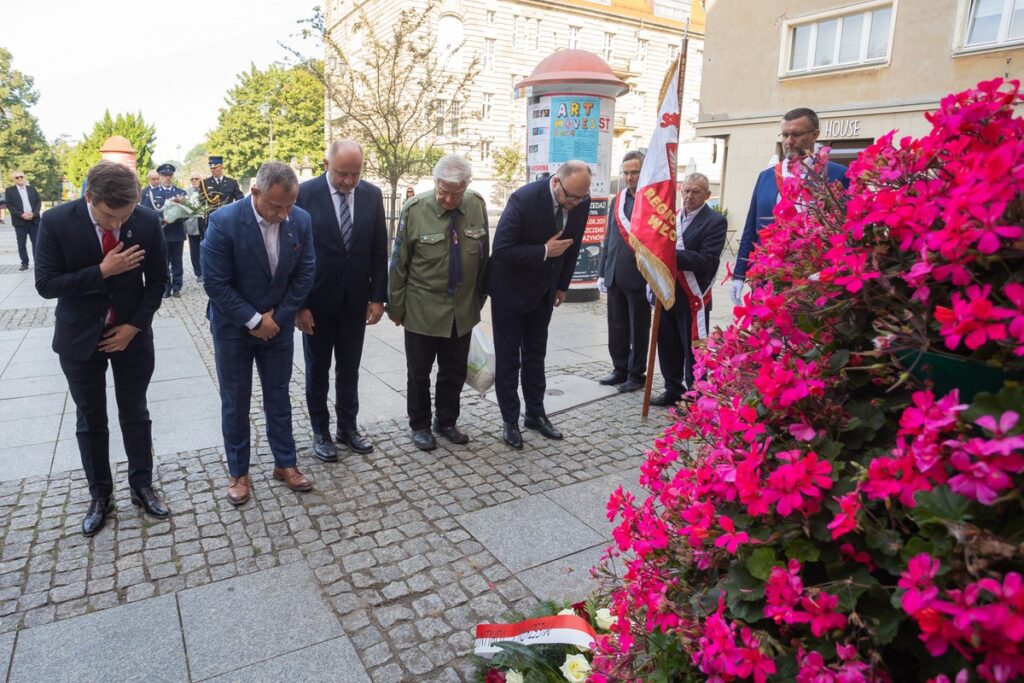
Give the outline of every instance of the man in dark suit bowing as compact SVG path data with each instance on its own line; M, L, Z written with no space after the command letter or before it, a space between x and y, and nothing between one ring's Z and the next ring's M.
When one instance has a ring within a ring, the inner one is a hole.
M367 324L376 325L382 316L387 287L387 231L381 190L360 178L364 159L360 145L353 140L339 140L330 145L325 160L327 172L300 185L297 205L310 213L316 254L316 275L313 286L296 318L296 326L302 331L306 373L306 397L313 433L313 453L318 459L328 462L337 461L337 451L330 434L330 416L327 403L332 356L335 360L335 406L337 417L337 440L355 452L364 454L373 451L372 443L357 429L359 368Z
M644 388L651 319L651 309L645 297L646 282L637 265L635 253L628 240L630 224L640 172L645 155L638 150L625 153L621 166L621 174L626 186L613 200L608 213L606 233L598 268L598 289L607 295L608 346L613 366L612 373L598 381L604 385L618 385L618 391L625 393Z
M250 434L249 415L254 362L260 376L268 441L274 458L273 477L294 491L309 491L313 484L298 470L292 429L289 384L292 372L294 319L312 287L315 271L315 256L309 213L295 206L299 184L293 170L281 162L265 162L259 169L248 199L234 203L213 213L200 251L205 290L211 300L208 307L222 406L222 425L229 474L227 492L228 501L237 507L250 499Z
M554 175L528 184L512 194L497 226L491 258L486 276L486 293L491 296L496 365L495 388L503 421L502 438L511 448L522 449L523 443L519 422L520 403L518 393L520 366L522 371L525 406L524 426L555 440L563 436L548 420L543 401L546 385L544 366L549 324L553 309L564 302L575 267L590 206L591 171L585 162L572 160L563 163Z
M677 217L676 259L678 267L675 305L663 313L657 341L660 367L665 384L665 392L651 399L651 404L657 406L672 406L682 399L684 391L693 391L694 371L693 339L704 337L710 320L711 293L727 234L727 219L706 204L711 194L707 176L693 172L685 177L682 184L683 209Z
M167 278L165 245L158 214L138 205L139 183L133 170L110 161L102 161L88 171L86 197L52 208L43 218L36 250L35 288L43 298L58 298L52 349L57 353L77 410L77 440L92 499L81 529L89 537L101 530L112 507L113 483L110 469L105 380L108 361L112 369L119 420L128 461L128 475L132 501L156 518L166 518L169 512L152 488L152 436L146 394L154 368L152 319L161 302Z

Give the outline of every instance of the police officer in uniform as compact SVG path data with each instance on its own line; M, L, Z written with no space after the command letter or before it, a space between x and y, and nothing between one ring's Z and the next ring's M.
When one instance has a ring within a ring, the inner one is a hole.
M472 327L480 321L480 312L485 302L484 277L490 246L485 202L479 194L467 188L472 177L471 163L459 155L448 155L439 160L433 171L435 189L410 198L403 207L389 268L388 287L388 315L394 323L405 327L405 348L407 359L407 409L414 446L426 452L438 446L431 429L430 374L436 358L438 366L433 431L455 444L466 444L470 438L455 426L460 412L460 393L466 377Z
M224 175L223 158L219 156L209 156L208 160L211 176L202 181L201 188L204 199L209 206L211 214L216 210L233 202L242 199L244 195L241 191L237 181ZM200 223L200 241L206 235L207 218L201 218Z
M167 256L168 278L164 293L164 299L169 296L180 297L183 277L182 259L185 236L183 219L169 224L161 216L161 222L167 247ZM160 212L173 198L186 195L184 191L174 186L173 179L176 169L172 164L166 163L157 167L159 182L156 187L148 186L142 192L140 205Z

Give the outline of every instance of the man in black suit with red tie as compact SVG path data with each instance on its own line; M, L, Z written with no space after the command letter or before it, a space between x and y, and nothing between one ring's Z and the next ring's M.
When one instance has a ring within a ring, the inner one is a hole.
M128 461L128 476L132 502L156 518L167 518L168 510L152 488L152 436L146 394L154 368L152 319L161 302L167 280L166 249L158 213L139 206L139 183L134 171L111 161L101 161L88 172L86 197L53 208L44 215L37 240L35 278L37 292L46 299L58 298L52 347L59 359L77 410L77 440L92 499L82 526L83 535L92 536L102 528L112 507L113 485L109 457L105 379L108 362L112 368L119 420Z
M314 437L313 454L323 462L337 461L337 450L331 438L327 399L332 356L335 360L335 405L337 421L337 440L357 453L365 454L373 450L372 443L358 431L358 377L366 326L376 324L382 316L387 287L387 233L381 190L360 178L364 157L360 145L353 140L338 140L330 145L325 160L327 172L300 185L297 205L310 213L316 257L316 274L312 289L296 316L296 327L302 332L306 371L306 397Z
M683 398L684 392L694 391L694 317L687 291L695 302L699 300L697 325L706 329L710 323L711 293L727 234L727 219L705 203L711 194L707 177L699 173L691 173L684 178L681 189L683 208L677 218L676 260L678 269L675 304L662 315L657 343L660 368L665 382L665 392L651 399L651 406L673 406ZM687 398L692 399L696 395L690 394Z
M544 366L549 325L553 309L564 302L575 267L590 206L591 170L585 162L572 160L563 163L554 175L528 184L512 194L497 226L486 277L486 293L490 296L496 360L495 387L503 422L502 438L511 448L522 449L523 441L519 425L520 402L517 391L521 366L525 404L524 426L552 439L562 439L562 433L548 420L543 402L546 385Z

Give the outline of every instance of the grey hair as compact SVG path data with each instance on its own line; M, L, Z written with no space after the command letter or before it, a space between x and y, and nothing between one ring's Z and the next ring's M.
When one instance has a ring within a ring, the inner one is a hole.
M435 164L433 171L433 179L437 181L448 183L462 187L468 186L472 178L472 166L470 162L462 156L455 154L451 154L443 157Z
M364 154L362 147L357 141L349 139L340 139L332 142L329 147L327 153L327 158L332 158L340 151L344 149L354 151L358 151L360 155Z
M634 160L638 160L642 164L645 158L644 152L639 150L632 150L627 152L626 152L622 159L623 164L628 161Z
M560 165L556 173L557 177L562 181L566 180L577 173L584 172L591 176L591 170L588 164L579 160L569 160Z
M275 161L263 162L258 171L252 187L260 192L267 192L271 186L277 185L287 189L292 189L298 185L298 181L294 171L291 167L284 163Z
M698 181L704 185L704 190L710 191L710 182L707 176L698 172L694 172L686 175L683 179L683 183Z

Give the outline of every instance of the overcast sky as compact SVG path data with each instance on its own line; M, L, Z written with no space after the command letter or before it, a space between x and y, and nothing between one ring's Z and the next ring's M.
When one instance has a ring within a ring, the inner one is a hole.
M317 43L300 43L298 21L310 16L317 0L221 0L185 3L131 2L124 0L33 0L8 7L0 21L0 45L12 53L14 68L33 77L41 98L33 109L49 141L64 133L79 140L108 109L113 113L141 112L145 120L157 128L155 162L181 158L213 128L225 95L251 62L262 68L289 55L277 41L320 55Z

